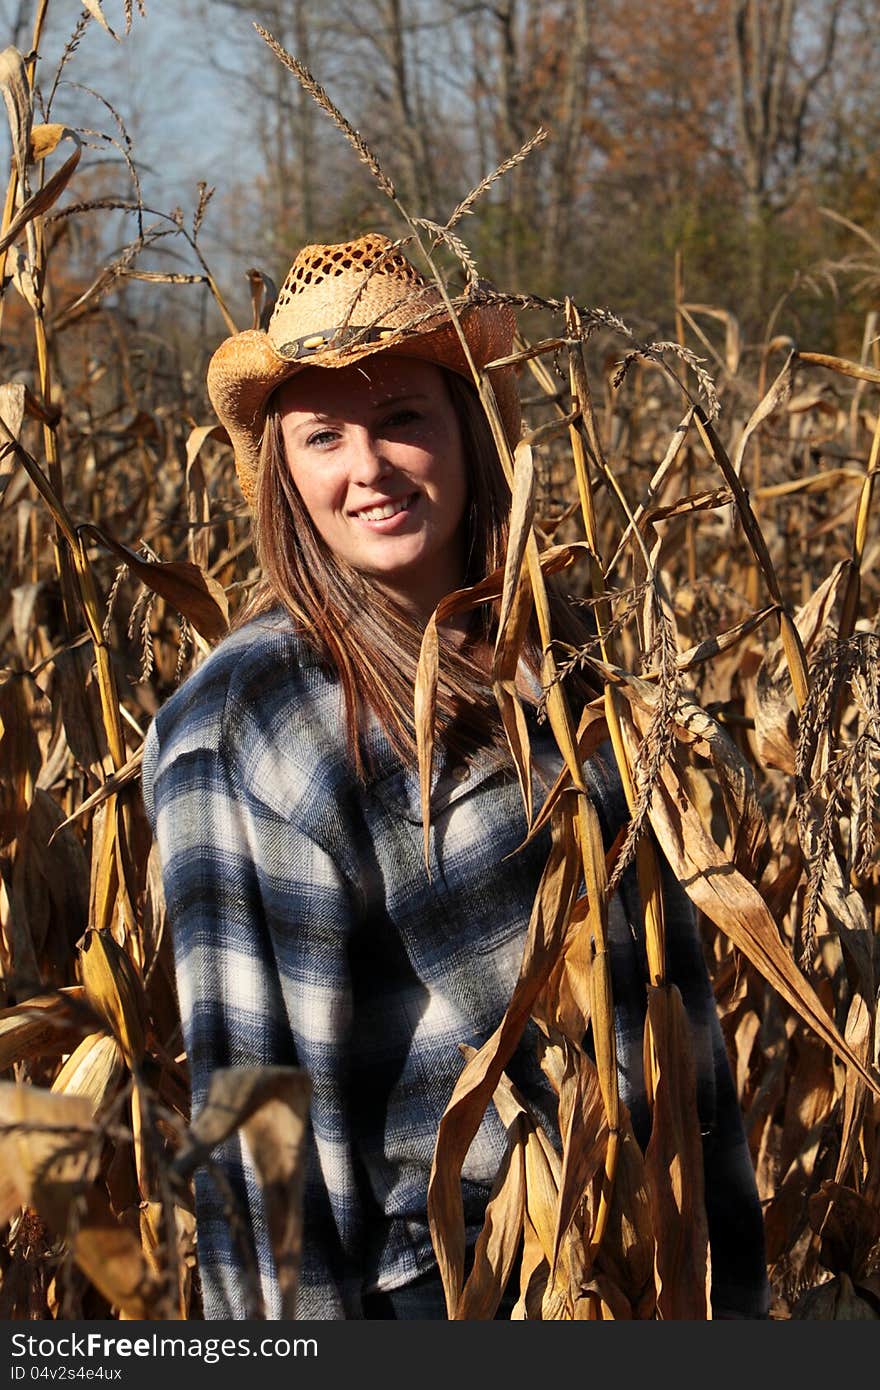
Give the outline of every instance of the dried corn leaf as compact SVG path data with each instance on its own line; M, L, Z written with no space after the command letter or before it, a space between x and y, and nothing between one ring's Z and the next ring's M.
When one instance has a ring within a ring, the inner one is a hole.
M92 821L92 849L89 894L89 922L97 925L98 930L108 930L116 921L119 884L118 863L115 840L116 836L116 821L113 802L109 801L97 808Z
M17 1062L45 1055L59 1055L78 1042L83 1032L94 1026L91 1011L79 1006L85 1005L85 992L80 985L61 989L57 993L34 996L23 1003L0 1011L0 1071L4 1071Z
M736 1072L735 1077L737 1094L741 1100L745 1092L754 1045L760 1029L760 1019L753 1010L747 1010L736 1027L735 1040Z
M839 406L837 400L831 400L819 389L813 389L808 391L801 392L790 398L787 404L787 412L791 415L804 414L815 410L822 414L836 418L838 414Z
M517 687L519 660L532 610L531 587L528 577L525 573L514 595L505 630L499 633L493 665L493 691L519 780L527 823L531 823L533 815L533 800L531 766L531 748L522 700Z
M79 955L81 976L88 1001L97 1014L106 1021L119 1045L129 1067L139 1067L144 1055L147 1012L142 981L128 954L114 939L108 930L91 930L87 932Z
M520 1293L511 1315L511 1320L540 1320L543 1296L549 1274L549 1265L543 1253L540 1242L526 1212L524 1216L524 1235L520 1274Z
M827 492L837 488L838 484L857 483L862 485L865 476L862 470L838 468L820 471L801 478L792 479L782 483L762 486L757 491L756 495L762 499L774 499L792 496L799 493Z
M756 746L760 759L768 765L794 774L798 723L790 673L781 640L777 639L758 669L751 698L746 704L746 711L754 716ZM849 570L847 562L841 561L797 613L794 620L807 656L819 648L822 638L829 630L835 608L841 602Z
M63 958L61 977L48 965L47 950L53 915L49 884L45 870L40 868L41 846L34 842L31 832L32 817L29 813L16 847L11 884L12 905L17 919L19 933L26 932L28 938L27 955L37 962L39 979L42 985L60 984L70 956L71 940L64 942L67 949L60 952ZM23 943L18 939L13 957L16 962Z
M278 288L272 278L255 266L247 271L252 307L252 329L266 329L278 295Z
M99 690L94 670L94 651L89 644L59 652L53 660L57 677L54 700L60 706L60 715L69 748L78 764L103 783L105 776L105 767L109 768L109 753L106 730L101 714Z
M608 946L608 885L602 832L596 807L590 797L580 794L577 799L577 835L589 912L588 929L592 950L589 978L589 1007L593 1033L593 1044L598 1080L610 1129L616 1134L619 1120L619 1098L615 1027ZM606 1156L606 1176L612 1180L616 1149L612 1143ZM603 1216L601 1210L597 1216L597 1224L601 1223Z
M646 496L636 509L632 518L628 522L606 571L607 576L615 570L631 535L637 528L641 528L645 518L652 509L654 502L670 479L675 477L673 470L692 423L694 413L692 408L675 429L667 447L665 455L649 482Z
M847 1273L856 1283L862 1275L870 1273L878 1252L877 1248L880 1241L880 1212L870 1197L835 1182L825 1181L809 1201L809 1217L812 1228L821 1239L820 1257L824 1266L835 1274Z
M0 682L0 844L5 844L17 837L33 799L37 780L42 763L42 754L37 734L38 727L49 725L49 705L45 696L30 675L13 673Z
M794 1066L789 1065L779 1161L784 1172L803 1155L812 1136L817 1135L837 1102L837 1089L830 1056L827 1049L809 1034L798 1037Z
M65 189L77 167L82 153L82 148L78 138L71 132L72 137L77 141L77 147L57 172L49 178L40 190L28 199L10 223L5 233L0 236L0 253L6 251L18 238L27 225L50 208Z
M586 1034L591 1012L591 975L593 948L587 926L589 915L589 904L585 895L580 895L573 907L563 948L544 986L534 1002L532 1014L548 1030L559 1029L566 1039L579 1040Z
M813 1039L807 1036L797 1039L798 1056L793 1076L786 1090L779 1148L775 1161L780 1173L772 1200L765 1210L764 1220L768 1261L775 1264L797 1240L807 1223L806 1195L814 1184L814 1173L826 1119L836 1099L827 1052Z
M795 1161L779 1176L777 1171L772 1198L764 1210L764 1224L767 1261L772 1266L778 1264L784 1257L786 1251L797 1245L804 1237L807 1221L805 1194L810 1188L819 1150L820 1134L814 1132Z
M473 1262L455 1314L456 1320L486 1320L494 1317L512 1271L523 1228L526 1183L525 1148L528 1129L525 1115L517 1114L509 1128L506 1151L488 1201L483 1227L476 1243Z
M308 1077L301 1069L285 1067L234 1067L218 1069L212 1073L205 1102L190 1126L186 1140L175 1162L176 1170L186 1176L209 1158L213 1149L236 1131L266 1102L288 1094L305 1093L309 1090Z
M199 426L192 429L186 440L186 462L188 470L199 456L205 443L210 440L229 443L229 435L223 426L215 424L213 425Z
M663 1319L707 1319L709 1312L709 1273L708 1228L704 1199L702 1136L697 1108L696 1075L689 1024L679 992L676 986L649 987L645 1040L645 1075L651 1075L654 1106L652 1131L645 1157L645 1176L656 1240L657 1308Z
M607 741L609 736L604 704L600 698L600 703L587 705L582 712L576 736L577 740L578 756L583 764L592 758L602 744ZM572 777L567 767L563 767L546 796L523 843L535 838L546 825L561 796L570 792L572 788Z
M542 1246L546 1259L551 1258L555 1217L561 1168L560 1159L543 1129L536 1120L527 1103L506 1075L502 1072L492 1098L502 1122L509 1130L520 1116L526 1118L524 1161L525 1165L525 1210ZM462 1052L470 1060L480 1055L472 1048L462 1045Z
M26 389L24 383L12 382L0 383L0 415L9 433L17 440L20 435L25 413Z
M801 1295L790 1313L793 1320L880 1320L880 1314L872 1303L860 1296L846 1272L841 1274Z
M779 938L777 927L756 887L729 862L687 800L684 785L676 768L665 764L650 809L651 824L671 866L696 906L742 951L770 983L829 1047L864 1079L874 1092L880 1096L880 1081L873 1077L844 1041L807 979L803 976Z
M188 1130L173 1165L179 1176L188 1177L211 1157L213 1149L241 1127L261 1183L274 1259L278 1268L284 1317L294 1316L301 1244L301 1206L305 1137L311 1088L308 1076L302 1069L287 1067L230 1068L218 1069L210 1077L207 1099Z
M51 1086L51 1091L58 1094L82 1096L89 1101L96 1116L112 1098L125 1072L125 1064L117 1041L107 1033L92 1033L83 1039L64 1064Z
M28 256L17 247L13 247L11 273L12 281L17 291L33 311L39 311L40 305L40 294L38 281Z
M163 1282L153 1276L143 1251L139 1237L128 1227L115 1219L105 1192L92 1186L84 1192L78 1203L71 1245L76 1262L103 1296L128 1319L149 1320L178 1317L178 1311L170 1300Z
M455 1309L462 1287L464 1259L464 1220L460 1177L464 1159L503 1071L522 1034L533 1003L558 954L576 892L579 875L571 820L560 812L554 817L551 851L536 896L518 980L501 1024L476 1055L468 1062L453 1091L438 1130L428 1192L429 1223L449 1309Z
M726 310L707 304L682 302L677 307L689 317L694 314L706 316L724 324L725 332L724 364L730 375L735 375L739 367L742 345L739 322L733 314Z
M10 875L8 861L0 860L0 944L4 969L4 974L12 974L15 982L16 994L25 998L40 992L45 988L30 931L30 926L25 909L16 890L14 875Z
M680 695L672 715L675 725L675 772L680 799L713 836L717 836L734 865L744 872L757 877L766 851L767 827L751 769L729 736L703 709ZM592 663L614 681L614 689L627 697L624 703L616 699L630 763L634 764L641 744L648 734L651 719L662 694L645 680L626 676L601 662ZM711 769L711 778L694 761L695 756L707 761Z
M846 1044L815 992L780 940L778 930L759 891L720 849L698 810L693 807L687 796L686 743L711 757L716 770L733 768L729 740L720 738L721 731L702 710L685 706L689 713L677 715L678 731L685 735L685 742L676 741L671 758L661 764L649 812L651 823L669 863L697 907L739 948L820 1037L865 1080L876 1094L880 1094L880 1079L873 1077ZM634 752L643 737L657 694L647 683L636 678L617 679L617 687L626 697L622 727ZM726 783L732 809L736 808L737 781L735 775ZM754 842L750 833L745 844Z
M866 998L873 999L875 994L874 934L865 901L859 893L847 885L841 865L836 855L832 853L824 857L820 892L821 904L828 926L838 937L855 970L859 989ZM815 862L820 831L821 809L814 806L800 821L804 855L808 862Z
M47 792L37 788L17 840L12 879L12 891L16 911L26 925L30 943L46 983L62 983L67 977L75 943L86 927L88 903L85 891L88 879L87 860L81 844L69 831L60 831L62 814L56 802Z
M12 145L17 177L22 184L26 176L32 115L33 99L23 56L15 47L9 46L0 53L0 86L7 109Z
M133 574L146 586L162 596L172 607L185 616L199 634L209 641L219 640L228 630L229 609L225 592L220 584L197 566L185 561L149 561L130 548L120 543L99 527L90 525L88 529L95 535L99 542L125 563Z
M66 138L77 139L74 131L65 125L57 123L34 124L30 132L29 157L30 162L38 162L54 152L61 141Z
M749 635L759 627L770 617L778 613L778 606L773 604L752 615L741 623L727 630L704 639L694 646L680 654L676 663L679 670L686 671L697 665L717 657L725 652L732 650L745 636Z
M606 1114L596 1069L580 1048L569 1044L564 1048L565 1066L559 1093L559 1119L563 1156L551 1264L554 1275L560 1251L578 1214L585 1245L589 1243L589 1215L591 1208L591 1184L605 1157L608 1138Z
M33 638L33 632L38 625L38 617L36 613L40 596L46 587L41 581L34 584L17 584L13 590L13 630L15 634L15 643L23 667L31 665L31 649Z
M422 817L424 830L426 864L428 860L430 817L430 793L435 733L434 722L437 683L439 676L439 649L437 637L437 625L458 614L468 612L501 596L505 571L500 568L472 587L449 594L437 605L424 630L415 682L415 727L420 778ZM543 574L554 574L568 567L582 546L578 544L551 546L540 554L539 567Z
M187 463L186 474L187 513L190 525L188 535L189 555L190 561L203 571L207 569L209 557L210 534L208 529L210 522L210 501L203 468L200 460L196 457Z
M774 1126L774 1117L784 1102L786 1067L790 1050L791 1018L784 1020L774 995L767 1000L761 1033L761 1047L765 1069L744 1117L745 1126L754 1160L759 1197L764 1204L771 1202L775 1192L778 1179L776 1152L778 1145L778 1126Z
M84 1097L55 1095L35 1087L0 1081L0 1168L9 1178L17 1199L16 1205L33 1205L57 1234L65 1234L72 1204L97 1172L98 1150L94 1142L97 1133L89 1102ZM11 1213L8 1205L0 1216L5 1221Z
M81 803L58 827L61 830L71 825L82 816L98 808L110 797L114 796L124 788L136 782L139 778L143 761L143 744L127 759L123 766L114 773L94 792Z
M865 364L823 353L804 351L798 351L797 356L800 361L813 365L820 366L844 375L863 381L875 383L880 383L880 371Z
M109 25L103 12L101 0L82 0L83 6L98 22L105 31L115 40L119 41L119 37ZM127 34L130 22L130 17L126 23L126 32ZM130 16L130 6L128 12Z
M545 1257L549 1262L553 1260L561 1168L559 1158L543 1131L531 1126L527 1135L525 1155L526 1175L526 1210L540 1241ZM559 1271L561 1281L567 1274L567 1260L564 1269Z
M307 1075L301 1070L289 1068L284 1076L276 1077L272 1095L265 1093L261 1104L243 1121L242 1132L260 1182L266 1214L269 1238L280 1291L280 1318L294 1319L302 1248L302 1204L305 1170L305 1144L309 1112L310 1086Z
M835 1180L838 1184L844 1181L854 1157L859 1140L866 1107L867 1096L865 1088L859 1079L850 1072L846 1076L839 1152ZM871 1063L872 1021L871 1011L863 997L859 993L852 997L844 1032L846 1040L855 1053L867 1064Z
M788 401L792 386L792 367L796 356L792 350L771 386L750 417L739 440L732 462L737 476L741 474L743 461L748 443L752 435L759 425Z
M572 1313L572 1320L633 1320L633 1311L628 1298L603 1271L593 1270L592 1274L580 1282Z
M528 539L534 516L535 492L535 474L532 450L524 441L517 445L514 457L514 480L510 522L511 530L505 560L501 608L499 618L499 645L511 613L520 582Z
M605 1275L627 1298L635 1318L644 1319L653 1317L656 1303L655 1280L655 1240L651 1217L650 1201L646 1181L644 1158L633 1133L628 1110L621 1104L620 1135L613 1190L610 1195L606 1226L595 1260L596 1275ZM606 1180L600 1173L595 1179L597 1186Z

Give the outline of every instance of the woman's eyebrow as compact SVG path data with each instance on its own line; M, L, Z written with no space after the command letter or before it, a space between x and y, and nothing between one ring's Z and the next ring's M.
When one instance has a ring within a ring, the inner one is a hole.
M310 430L316 425L331 423L335 417L329 414L315 411L295 423L294 428L295 432L299 433Z
M426 393L407 392L378 399L370 403L370 409L379 409L409 401L419 401L428 399ZM316 410L310 413L309 420L323 422L338 418L345 411L320 411Z
M384 398L372 404L371 408L377 410L406 402L419 401L423 401L427 399L426 393L409 392L398 395Z
M412 392L384 398L372 403L368 408L373 411L380 411L404 403L428 400L426 393ZM315 424L325 424L332 423L344 417L344 411L334 412L314 411L296 425L296 431L311 429Z

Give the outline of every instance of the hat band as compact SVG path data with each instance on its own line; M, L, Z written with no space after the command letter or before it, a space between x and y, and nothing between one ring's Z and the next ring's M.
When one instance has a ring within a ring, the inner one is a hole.
M383 341L399 333L400 329L391 328L359 326L351 324L344 327L336 327L322 331L310 333L302 337L277 346L275 350L279 355L287 360L296 361L318 353L329 345L335 348L342 348L353 343L359 344L368 344Z

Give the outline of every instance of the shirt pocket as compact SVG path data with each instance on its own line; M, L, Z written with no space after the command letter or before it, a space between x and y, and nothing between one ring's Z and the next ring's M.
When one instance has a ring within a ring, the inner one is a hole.
M444 757L438 766L436 762L433 771L430 805L432 834L442 822L443 814L458 801L473 794L476 789L489 778L503 775L510 761L509 756L501 749L492 749L471 760L452 756ZM420 782L417 771L400 765L396 770L373 784L372 789L390 812L419 827L423 825Z
M430 878L424 868L424 839L418 774L401 768L373 787L387 813L412 840L422 862L422 872L440 911L440 929L455 955L465 962L474 956L495 956L505 978L515 979L533 901L550 843L545 833L526 847L527 825L518 781L508 751L491 749L470 760L445 758L435 774L432 787L429 850Z

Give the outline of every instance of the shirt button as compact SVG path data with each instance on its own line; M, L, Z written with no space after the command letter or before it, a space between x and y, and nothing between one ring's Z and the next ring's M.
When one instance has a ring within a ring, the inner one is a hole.
M458 763L452 767L452 776L455 781L459 783L463 783L468 780L470 773L470 767L465 763Z

